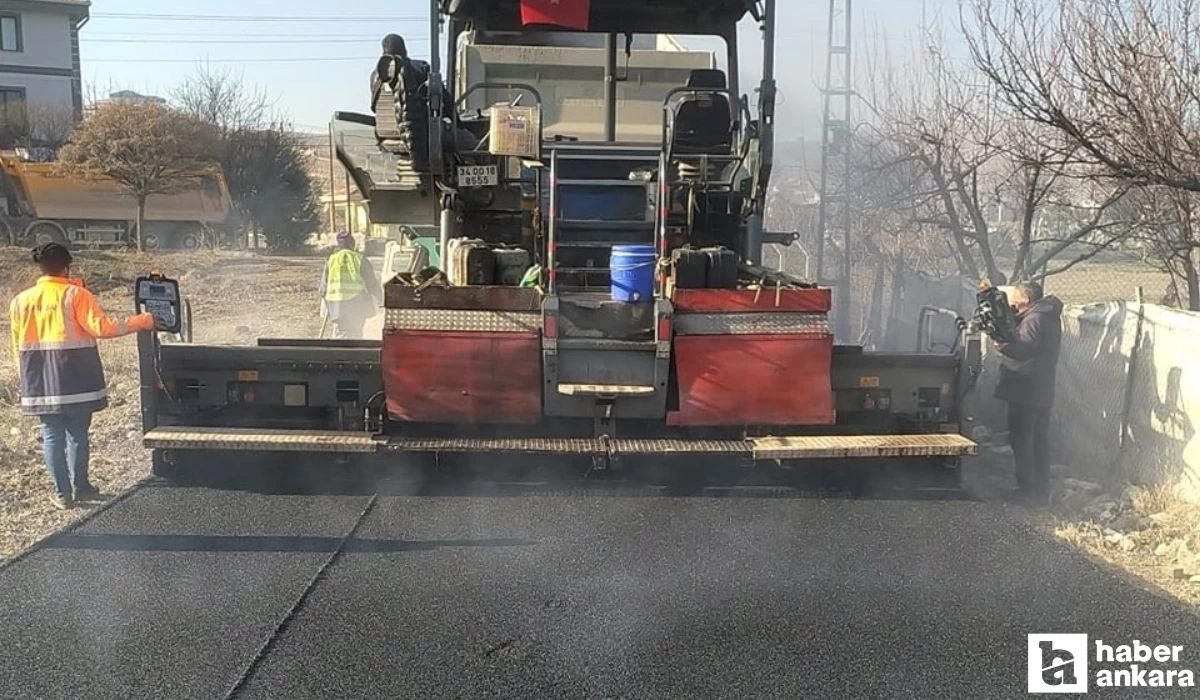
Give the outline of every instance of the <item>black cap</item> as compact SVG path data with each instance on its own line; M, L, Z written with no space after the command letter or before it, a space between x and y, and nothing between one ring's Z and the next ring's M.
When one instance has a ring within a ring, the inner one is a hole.
M398 56L402 58L407 58L407 52L404 39L400 35L392 33L385 36L382 41L382 46L384 55Z
M39 265L45 270L55 272L63 270L70 266L73 261L70 251L62 244L55 242L49 242L34 248L32 252L33 261Z

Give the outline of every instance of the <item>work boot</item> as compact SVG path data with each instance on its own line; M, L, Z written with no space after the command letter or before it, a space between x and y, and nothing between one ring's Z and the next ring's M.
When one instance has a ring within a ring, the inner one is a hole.
M103 497L99 489L89 483L81 487L75 487L74 492L74 501L95 501L102 500Z
M66 495L56 493L52 495L51 500L52 504L59 510L69 510L72 506L72 501L71 497Z

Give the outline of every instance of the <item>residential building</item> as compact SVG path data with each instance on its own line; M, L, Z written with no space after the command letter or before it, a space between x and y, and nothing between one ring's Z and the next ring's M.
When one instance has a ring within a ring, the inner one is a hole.
M95 100L84 106L84 116L86 117L96 110L111 104L150 104L167 105L168 101L164 98L158 96L142 94L132 90L120 90L109 94L107 98Z
M79 43L79 31L89 18L90 0L0 0L0 140L30 136L31 113L56 110L60 113L68 111L78 117L82 112L82 94Z
M161 97L152 95L146 95L130 90L121 90L110 94L107 102L133 104L152 104L167 105L167 100Z

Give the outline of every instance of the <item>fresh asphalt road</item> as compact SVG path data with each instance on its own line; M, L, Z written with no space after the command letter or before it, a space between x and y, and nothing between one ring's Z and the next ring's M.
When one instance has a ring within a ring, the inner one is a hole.
M964 499L931 501L724 497L677 498L604 492L440 496L280 495L151 484L0 571L0 696L7 698L488 698L1024 697L1028 632L1081 632L1114 641L1183 644L1183 665L1200 668L1200 624L1186 611L1088 562L1063 545L1034 534L1002 507Z

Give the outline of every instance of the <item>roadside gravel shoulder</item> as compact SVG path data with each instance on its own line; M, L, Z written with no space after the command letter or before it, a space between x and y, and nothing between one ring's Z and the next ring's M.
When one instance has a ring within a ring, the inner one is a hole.
M1090 559L1124 576L1142 587L1181 602L1200 613L1200 506L1177 499L1166 488L1146 488L1124 484L1102 484L1071 476L1067 468L1059 465L1054 467L1051 506L1043 508L1010 507L1016 516L1022 518L1037 530L1068 543ZM965 481L973 495L987 501L1003 501L1015 488L1011 456L1005 448L984 446L979 457L970 459L965 468Z
M260 336L313 337L320 327L316 290L322 262L318 257L266 257L240 253L144 254L88 251L77 253L76 275L83 277L110 314L130 313L132 281L152 268L180 279L184 294L192 300L197 343L247 343ZM17 406L17 374L11 351L7 301L38 277L24 248L0 248L0 294L6 305L0 317L0 489L0 561L10 558L44 537L86 516L101 504L81 504L67 511L58 511L49 504L49 483L43 467L37 422L22 415ZM97 414L93 421L91 478L108 500L135 486L149 474L149 456L141 444L135 338L128 337L100 343L110 394L110 408Z

